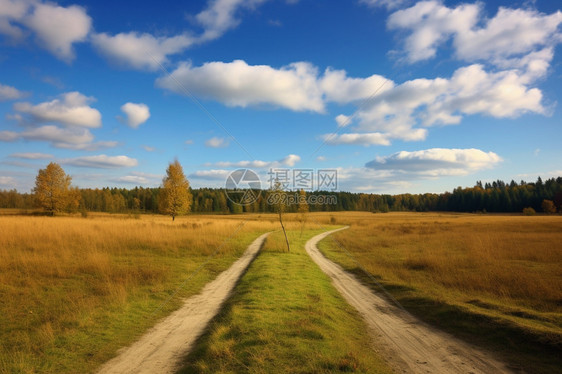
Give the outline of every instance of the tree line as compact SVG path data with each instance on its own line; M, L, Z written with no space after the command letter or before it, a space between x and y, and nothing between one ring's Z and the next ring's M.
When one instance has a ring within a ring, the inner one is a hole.
M161 187L155 188L134 187L130 189L120 188L79 188L70 186L70 179L59 166L47 173L51 164L38 173L34 193L20 193L15 190L0 190L0 208L31 209L42 207L47 211L129 213L165 213L173 217L187 212L228 214L247 213L277 213L276 207L267 202L272 190L253 191L257 198L252 204L240 205L228 199L224 189L214 188L191 189L177 160L169 166ZM310 202L325 196L335 197L329 203L309 204L309 211L367 211L374 212L407 211L495 212L505 213L522 212L525 208L544 213L562 212L562 177L548 179L544 182L540 177L534 182L523 181L506 183L500 180L483 184L480 180L472 187L465 188L459 187L450 192L418 194L375 194L323 191L301 192ZM45 187L53 183L53 177L63 185L64 193L44 193ZM298 212L299 204L291 204L283 208L286 213ZM290 194L297 194L300 192L286 192Z

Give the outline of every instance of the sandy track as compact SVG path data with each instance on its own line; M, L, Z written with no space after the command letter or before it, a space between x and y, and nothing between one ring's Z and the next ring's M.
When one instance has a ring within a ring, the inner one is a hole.
M215 279L206 285L200 293L187 299L182 307L153 327L134 344L122 350L118 356L105 363L98 372L100 374L121 373L171 373L177 370L182 358L187 354L212 318L218 313L223 303L228 297L241 276L256 256L268 234L266 233L257 238L247 249L241 257Z
M371 333L390 364L397 372L414 373L512 373L505 365L484 352L447 334L435 329L420 321L405 311L379 296L338 265L329 260L321 254L317 247L318 242L339 229L320 234L309 240L306 244L306 250L311 257L332 280L334 285L349 303L358 310L367 323Z

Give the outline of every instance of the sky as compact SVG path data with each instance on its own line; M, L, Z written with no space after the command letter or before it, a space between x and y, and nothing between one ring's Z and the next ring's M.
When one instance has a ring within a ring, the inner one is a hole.
M450 191L459 186L473 186L477 180L533 181L540 175L543 179L562 175L562 112L558 102L562 94L562 5L557 1L475 1L351 0L218 0L175 2L147 1L78 1L0 0L0 188L29 192L34 186L36 173L50 162L58 162L73 179L73 185L84 188L159 186L168 164L178 158L192 187L223 187L230 172L240 168L254 169L266 189L271 170L308 171L336 170L338 190L371 193L417 193Z

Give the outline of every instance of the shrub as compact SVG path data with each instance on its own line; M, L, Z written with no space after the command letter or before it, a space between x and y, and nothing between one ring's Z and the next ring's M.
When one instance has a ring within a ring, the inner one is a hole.
M528 207L523 209L523 214L529 216L535 215L536 214L535 210L531 207Z
M544 199L541 205L541 207L544 213L548 214L552 214L556 213L556 206L555 206L553 201Z

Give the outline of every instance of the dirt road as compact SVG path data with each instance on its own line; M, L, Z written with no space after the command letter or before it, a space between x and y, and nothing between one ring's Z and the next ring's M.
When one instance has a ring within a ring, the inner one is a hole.
M320 253L317 247L317 242L340 229L327 232L316 236L306 243L306 250L311 257L332 280L334 285L349 303L359 311L368 325L372 335L390 364L397 372L412 373L512 373L503 363L496 360L488 354L457 339L450 335L437 330L421 322L405 311L379 296L338 265L329 260Z
M126 348L116 357L104 364L98 372L99 374L122 373L171 373L177 370L180 361L192 347L196 339L200 336L211 319L216 315L243 273L254 259L268 234L267 232L256 239L233 265L204 287L200 294L188 298L182 307L153 327L134 344Z

